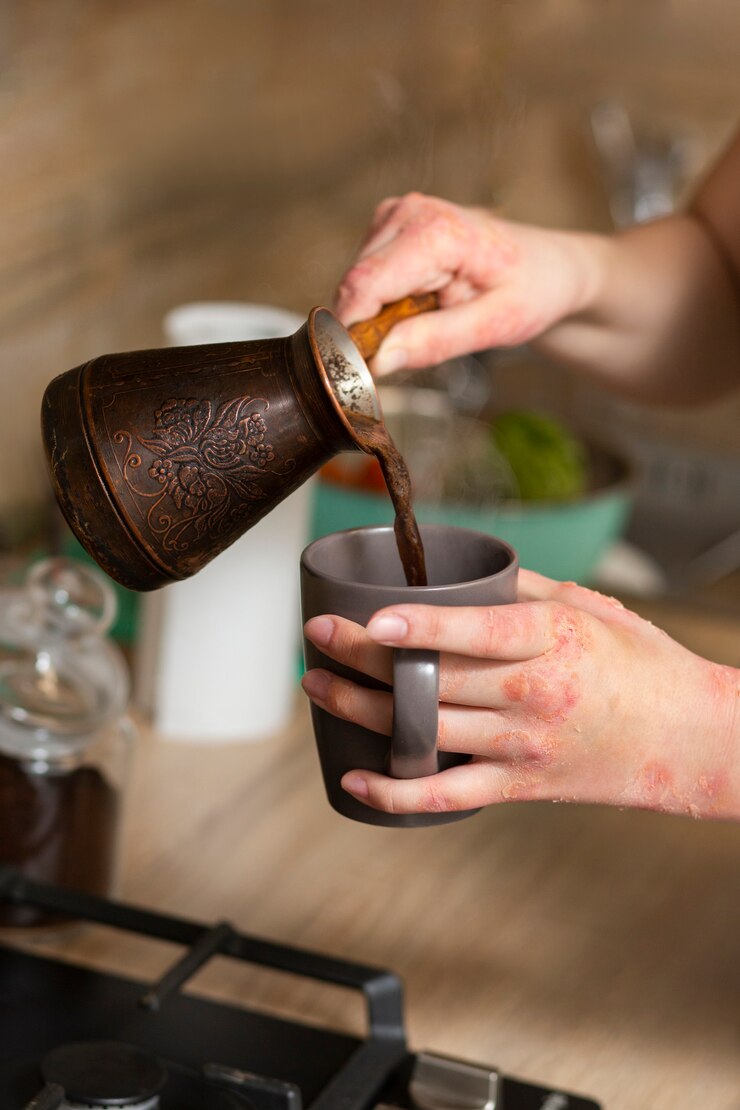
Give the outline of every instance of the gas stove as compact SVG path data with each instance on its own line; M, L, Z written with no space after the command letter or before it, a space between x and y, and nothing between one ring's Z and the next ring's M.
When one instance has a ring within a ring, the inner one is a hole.
M87 1110L114 1107L136 1110L551 1110L600 1110L590 1099L517 1080L493 1068L408 1049L405 1031L401 981L393 973L246 935L225 923L209 926L33 881L0 866L0 900L142 934L183 946L183 955L156 983L147 984L76 966L0 943L0 1110ZM365 1003L368 1030L364 1039L184 993L180 989L209 959L217 954L360 991Z

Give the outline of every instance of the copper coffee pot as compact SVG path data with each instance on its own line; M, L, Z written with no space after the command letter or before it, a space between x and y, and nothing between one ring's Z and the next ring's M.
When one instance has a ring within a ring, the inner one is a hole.
M80 543L110 576L128 588L147 591L193 575L240 536L340 450L365 449L356 432L363 421L383 421L379 401L366 363L397 320L436 307L436 294L395 301L374 318L346 329L327 308L313 308L305 324L291 337L103 355L54 379L47 388L42 403L42 432L52 484L64 516Z

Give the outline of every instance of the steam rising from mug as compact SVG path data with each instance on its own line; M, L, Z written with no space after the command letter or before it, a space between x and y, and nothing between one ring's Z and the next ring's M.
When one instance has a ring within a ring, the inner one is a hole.
M346 330L327 308L313 308L306 323L291 337L104 355L55 378L46 389L42 406L42 432L52 484L63 514L81 544L112 578L134 590L151 590L193 575L278 504L339 450L363 449L356 432L360 422L383 420L377 395L366 363L397 319L436 307L435 295L398 301L375 318Z

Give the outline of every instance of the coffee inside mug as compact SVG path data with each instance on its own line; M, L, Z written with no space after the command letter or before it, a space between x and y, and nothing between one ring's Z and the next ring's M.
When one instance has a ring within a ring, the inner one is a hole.
M377 528L352 530L331 534L314 543L304 555L314 573L336 580L371 586L407 588L402 567L395 548L395 540L391 529ZM428 587L415 587L421 592L431 588L448 587L494 576L508 568L515 559L514 552L504 544L492 548L490 536L461 529L458 541L450 544L450 530L439 531L425 526L423 534L428 576Z

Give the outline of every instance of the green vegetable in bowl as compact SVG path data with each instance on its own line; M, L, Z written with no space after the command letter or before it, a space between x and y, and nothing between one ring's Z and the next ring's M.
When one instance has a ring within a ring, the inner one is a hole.
M587 488L586 452L584 446L571 433L552 417L534 411L511 411L500 415L492 422L491 435L496 448L508 463L516 479L521 500L563 500L581 495Z

